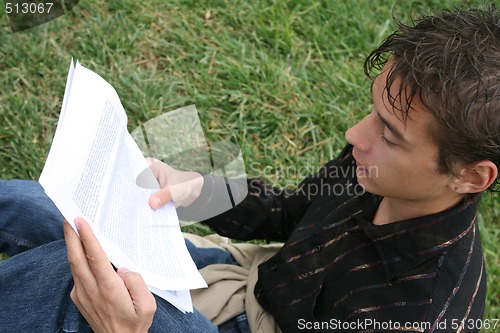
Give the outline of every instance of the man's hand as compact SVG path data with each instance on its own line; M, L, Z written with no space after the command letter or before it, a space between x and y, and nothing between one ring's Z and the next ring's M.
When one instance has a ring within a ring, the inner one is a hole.
M181 206L185 207L190 205L192 203L199 197L204 181L202 175L196 172L181 171L177 170L158 160L150 158L148 161L153 172L159 183L160 183L161 189L152 195L149 200L150 207L157 210L173 199L175 207Z
M156 302L140 275L122 268L115 272L107 257L86 221L80 217L75 220L81 239L67 222L64 223L64 231L67 248L68 258L74 280L74 287L70 294L71 298L87 321L95 332L147 332L152 323L153 317L156 310Z

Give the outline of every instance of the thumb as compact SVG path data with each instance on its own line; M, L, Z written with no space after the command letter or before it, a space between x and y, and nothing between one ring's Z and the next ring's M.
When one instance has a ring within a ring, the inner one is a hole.
M153 194L149 199L149 204L151 208L155 210L160 208L172 200L172 195L170 190L168 186L165 186L165 187L158 191Z
M156 301L154 297L148 289L142 277L139 273L132 272L125 268L118 268L117 273L123 281L129 293L135 308L136 312L139 314L153 314L156 310Z

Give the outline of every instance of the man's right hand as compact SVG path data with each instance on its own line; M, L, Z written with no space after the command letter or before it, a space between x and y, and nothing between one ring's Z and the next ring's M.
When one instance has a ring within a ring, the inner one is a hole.
M188 206L196 200L199 196L204 182L204 178L200 173L187 171L179 171L160 161L153 158L149 158L148 161L153 172L159 183L160 183L161 189L152 195L149 200L150 207L155 210L160 208L170 201L173 201L176 207L180 206L184 207Z

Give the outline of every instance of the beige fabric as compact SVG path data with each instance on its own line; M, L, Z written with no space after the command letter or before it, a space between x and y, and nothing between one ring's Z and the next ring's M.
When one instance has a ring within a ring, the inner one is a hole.
M253 244L233 244L228 239L215 234L202 237L187 233L183 235L198 247L219 248L230 252L241 266L222 264L209 265L199 271L207 283L209 288L195 290L191 291L194 307L209 319L213 324L218 325L246 311L252 333L281 333L272 315L263 310L255 298L253 291L258 278L258 265L268 259L276 253L282 245L276 244L262 246Z

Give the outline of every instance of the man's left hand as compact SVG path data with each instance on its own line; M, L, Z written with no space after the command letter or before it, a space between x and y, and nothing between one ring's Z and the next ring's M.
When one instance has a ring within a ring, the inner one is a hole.
M74 287L70 294L71 298L87 321L95 332L121 332L147 332L152 323L153 317L156 310L156 301L140 275L122 268L115 271L87 222L81 218L74 219L81 238L76 233L68 223L63 223L69 261L74 281Z

